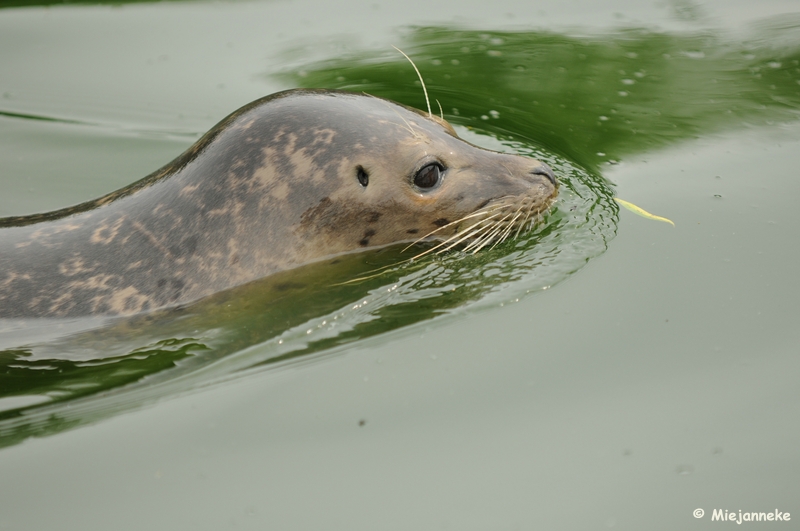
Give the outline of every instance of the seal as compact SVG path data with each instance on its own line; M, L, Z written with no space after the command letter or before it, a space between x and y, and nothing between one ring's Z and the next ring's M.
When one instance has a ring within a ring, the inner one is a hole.
M332 90L296 89L273 94L249 104L229 115L174 161L141 180L98 199L53 212L0 219L0 317L65 317L89 315L128 315L192 302L207 296L296 266L371 247L424 240L441 240L426 253L461 246L474 252L525 230L553 203L559 187L549 166L529 158L482 149L459 138L445 120L378 97Z

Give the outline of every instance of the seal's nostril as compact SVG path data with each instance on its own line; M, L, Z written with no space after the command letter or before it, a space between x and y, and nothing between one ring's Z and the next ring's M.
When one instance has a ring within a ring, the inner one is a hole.
M557 181L554 173L551 168L547 164L542 163L538 168L534 169L531 173L537 175L545 175L552 184L557 186Z

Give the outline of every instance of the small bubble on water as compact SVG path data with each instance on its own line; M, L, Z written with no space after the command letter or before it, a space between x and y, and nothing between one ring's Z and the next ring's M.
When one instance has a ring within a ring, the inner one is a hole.
M458 59L453 59L450 61L452 65L457 66L461 63L460 62Z
M774 69L780 68L782 65L782 63L777 61L772 61L767 63L767 66Z
M686 51L682 52L683 55L691 59L700 59L705 58L705 53L701 51L695 50L691 50L693 51Z
M694 472L694 468L692 465L688 464L683 464L685 465L678 465L676 468L676 473L680 475L689 475L693 473Z
M490 110L489 113L493 119L498 119L500 115L498 111L494 110Z
M440 66L442 63L442 61L438 59L435 59L431 61L431 64L435 66Z

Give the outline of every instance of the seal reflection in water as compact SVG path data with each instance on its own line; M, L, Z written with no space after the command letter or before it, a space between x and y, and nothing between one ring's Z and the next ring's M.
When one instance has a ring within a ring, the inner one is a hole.
M349 251L420 239L438 239L474 250L513 235L531 224L551 204L557 193L556 179L548 166L533 159L485 150L461 140L446 121L377 97L329 90L289 90L258 100L231 114L173 162L144 179L99 199L47 214L0 219L0 317L107 315L125 315L181 304L297 266Z

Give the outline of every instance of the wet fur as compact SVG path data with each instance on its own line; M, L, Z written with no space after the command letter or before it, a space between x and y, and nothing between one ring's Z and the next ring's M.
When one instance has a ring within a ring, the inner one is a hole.
M292 267L345 252L419 238L452 238L451 243L471 245L464 229L480 219L466 218L477 211L498 212L504 203L520 215L502 218L505 226L470 248L474 250L508 237L551 204L557 188L536 171L543 166L535 160L480 149L459 139L445 121L376 97L324 90L294 90L276 94L247 105L226 118L175 161L137 183L93 201L51 213L0 219L0 317L108 315L131 314L188 302ZM437 189L425 193L413 187L413 176L419 165L433 156L447 167L445 178ZM355 175L359 165L370 174L369 186L362 187ZM528 206L522 209L510 198L523 198Z

